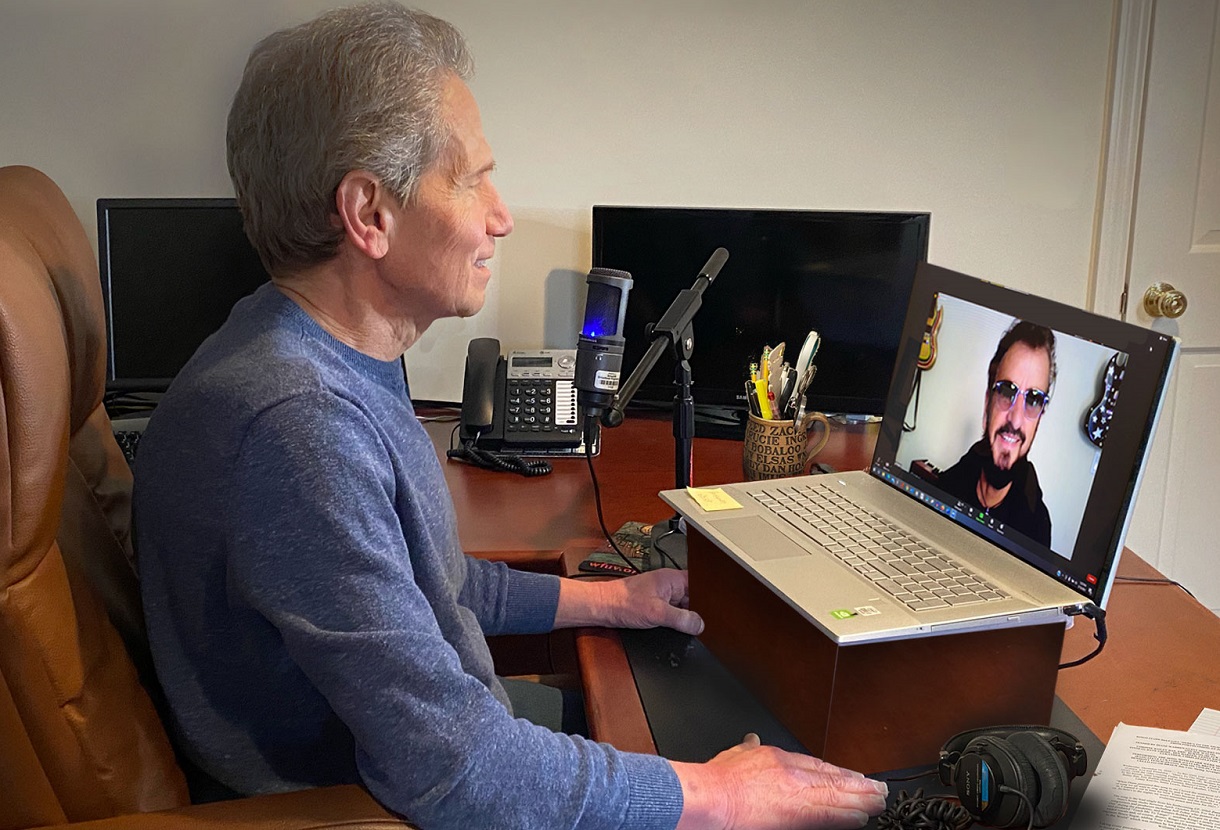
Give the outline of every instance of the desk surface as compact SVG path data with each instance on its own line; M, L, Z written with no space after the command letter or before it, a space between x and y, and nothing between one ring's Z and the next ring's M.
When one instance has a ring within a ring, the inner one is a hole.
M1220 708L1220 619L1173 585L1122 581L1122 577L1162 578L1158 572L1130 551L1125 551L1108 607L1109 641L1101 654L1084 665L1059 672L1056 694L1104 742L1120 721L1136 725L1186 730L1203 707ZM531 479L473 468L460 462L442 461L455 504L462 543L471 554L516 551L520 555L555 556L568 547L569 571L582 555L578 549L597 546L601 541L588 466L583 459L557 459L551 475ZM607 525L612 532L627 521L662 521L672 514L655 493L673 487L674 444L669 420L630 418L619 429L603 431L602 454L594 460ZM655 751L621 641L614 631L586 630L576 637L582 677L594 706L589 723L596 737L628 750ZM694 483L699 486L741 481L741 442L699 438L694 441ZM867 468L875 440L876 426L837 425L818 460L841 470ZM1086 655L1095 646L1091 622L1080 620L1065 638L1064 662ZM429 422L428 429L443 458L455 422Z
M440 451L446 478L458 511L460 539L467 553L558 550L574 546L596 547L603 539L598 523L588 464L583 457L551 459L554 473L528 480L516 474L488 471L444 458L456 420L427 422L426 428ZM675 487L674 463L675 447L670 420L628 418L620 428L602 431L602 451L592 462L598 478L606 524L612 532L628 521L656 522L667 519L673 512L656 496L659 491ZM693 484L707 486L742 481L742 442L728 439L696 438L694 442ZM836 425L827 445L816 458L838 470L863 469L870 463L877 425Z

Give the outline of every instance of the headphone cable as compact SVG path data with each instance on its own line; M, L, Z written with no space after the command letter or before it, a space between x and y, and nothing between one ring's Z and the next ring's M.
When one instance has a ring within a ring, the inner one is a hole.
M878 830L966 830L975 823L974 817L955 799L939 797L926 798L922 787L909 796L905 790L899 792L894 805L888 808L878 817L877 824Z
M1033 830L1034 824L1034 806L1030 797L1024 792L1012 787L1001 785L998 789L1002 792L1014 795L1020 798L1025 804L1029 818L1027 824L1026 830Z

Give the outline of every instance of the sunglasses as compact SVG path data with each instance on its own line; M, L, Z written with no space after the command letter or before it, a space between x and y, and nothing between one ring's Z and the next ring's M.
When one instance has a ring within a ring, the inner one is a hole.
M1014 383L1007 380L1000 380L993 385L992 390L995 400L1000 402L1005 410L1011 409L1019 397L1023 400L1026 416L1032 418L1039 418L1049 402L1049 394L1043 391L1035 388L1023 390Z

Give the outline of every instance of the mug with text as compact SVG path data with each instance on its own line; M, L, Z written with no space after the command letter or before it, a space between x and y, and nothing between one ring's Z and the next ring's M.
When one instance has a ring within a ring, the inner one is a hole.
M830 436L830 423L824 414L815 412L807 414L800 422L792 420L768 420L750 414L745 433L743 456L743 471L747 480L771 479L805 474L817 453L825 446ZM821 424L820 436L816 438L810 431L816 422Z

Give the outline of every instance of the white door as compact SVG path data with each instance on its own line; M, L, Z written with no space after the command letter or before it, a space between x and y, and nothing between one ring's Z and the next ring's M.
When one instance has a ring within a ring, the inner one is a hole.
M1206 605L1220 614L1220 546L1215 528L1220 509L1220 285L1220 2L1216 0L1134 0L1121 4L1116 53L1116 81L1099 245L1096 309L1181 337L1183 349L1128 538L1128 546L1169 576L1183 583ZM1154 283L1169 283L1184 296L1188 308L1177 319L1148 313L1144 306L1144 294ZM1125 288L1125 310L1119 310Z

